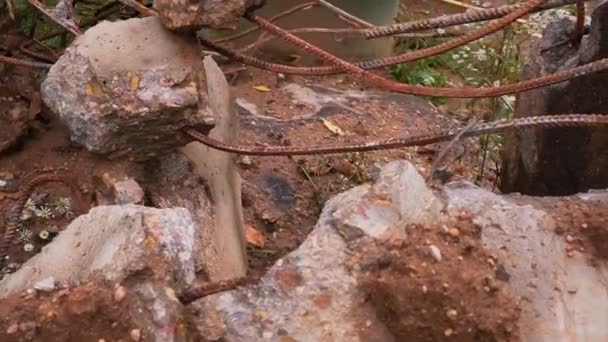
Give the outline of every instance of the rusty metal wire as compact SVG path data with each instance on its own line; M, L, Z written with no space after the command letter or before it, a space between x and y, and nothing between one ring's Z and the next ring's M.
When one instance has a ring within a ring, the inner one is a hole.
M320 6L318 2L308 2L301 4L297 5L282 12L277 14L269 19L272 23L279 19L297 12L311 8L316 6ZM261 29L257 26L254 26L241 32L233 35L221 38L214 40L213 43L218 44L238 39Z
M181 303L185 305L189 304L197 300L210 295L234 289L238 287L250 284L257 282L258 277L240 277L221 281L205 283L200 285L195 286L185 291L179 297Z
M565 114L563 115L552 115L501 120L473 125L465 130L460 129L444 132L427 134L401 138L390 138L385 140L361 143L315 146L252 146L230 145L214 139L192 128L188 128L183 131L192 138L210 147L227 152L245 155L270 156L314 155L323 154L360 152L416 146L421 146L450 140L459 135L463 138L503 132L510 130L520 130L530 128L588 127L608 125L608 114Z
M585 29L585 0L576 0L576 18L575 31L573 39L573 43L577 46L579 45L583 37Z
M318 0L318 4L329 10L337 15L341 19L348 23L352 26L355 27L374 28L374 25L351 14L328 2L324 0Z
M427 96L461 98L472 98L493 97L516 93L564 81L572 78L579 77L602 70L608 69L608 58L604 59L578 67L534 79L497 87L469 88L438 88L406 84L395 82L360 68L325 51L291 34L260 17L252 14L247 14L246 17L270 32L301 48L318 56L323 60L338 67L344 71L351 73L374 85L397 92ZM543 0L534 0L530 3L538 3Z
M58 24L68 31L77 36L81 34L80 30L74 19L72 11L72 0L62 0L52 9L47 8L46 6L37 0L27 0L29 3L54 22Z
M44 69L48 69L53 65L51 64L45 63L26 60L19 59L0 55L0 63L18 65Z
M367 70L385 67L402 63L406 63L440 54L469 43L493 33L497 32L514 21L528 13L541 4L544 0L534 0L528 2L523 6L511 12L506 16L497 21L472 31L467 34L438 45L423 49L412 51L399 55L360 62L355 64L359 68ZM346 71L334 65L325 67L300 67L284 66L268 63L251 56L246 56L241 53L217 45L202 38L201 43L205 46L242 63L266 70L288 74L313 75L327 75L340 73Z
M483 21L500 18L511 13L517 9L520 5L506 5L500 7L476 10L450 15L443 15L438 17L382 26L378 26L374 28L368 29L364 33L366 38L370 39L388 36L415 31L442 28L458 25ZM545 2L540 6L532 10L530 13L537 12L573 4L576 0L562 0L564 1ZM584 2L590 0L582 0Z

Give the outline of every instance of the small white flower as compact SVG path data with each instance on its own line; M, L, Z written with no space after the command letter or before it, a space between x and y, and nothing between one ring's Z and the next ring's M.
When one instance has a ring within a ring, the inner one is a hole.
M480 61L485 61L488 59L487 52L485 49L481 48L477 50L472 52L476 59Z
M37 217L45 219L48 219L53 217L53 215L50 209L50 208L42 206L41 208L36 210L35 213Z
M424 77L423 82L424 84L429 85L430 85L434 84L435 80L435 78L434 77L429 75L429 76Z
M39 232L39 237L44 240L47 240L49 238L50 234L47 230L43 230Z
M18 230L18 239L23 242L29 242L33 234L29 229L25 228Z
M24 208L26 210L28 210L34 212L36 209L36 204L30 197L26 202Z
M27 252L32 252L35 248L35 246L31 243L28 243L24 244L24 251Z
M55 209L58 214L63 215L69 218L72 214L71 207L72 209L72 202L70 198L66 197L61 197L56 200L54 204Z
M506 96L502 96L502 100L504 101L506 105L512 108L514 106L516 99L516 97L512 95L504 95Z

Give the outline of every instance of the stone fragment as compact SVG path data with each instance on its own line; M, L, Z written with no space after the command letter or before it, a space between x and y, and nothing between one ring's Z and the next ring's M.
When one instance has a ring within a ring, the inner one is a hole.
M606 271L604 266L596 267L578 253L566 250L569 243L555 234L555 224L564 219L559 213L552 215L547 209L565 201L575 201L566 207L569 213L589 219L594 211L608 219L608 191L598 191L567 197L554 197L500 196L465 182L456 182L447 185L444 191L447 196L448 214L455 215L465 209L473 215L473 221L480 229L483 247L501 263L496 272L496 280L508 281L514 294L527 300L522 302L522 312L519 324L522 340L533 341L579 340L592 341L604 341L608 339L608 311L596 303L608 302L608 287L605 280ZM555 295L555 288L561 288L566 284L571 284L582 290L575 296ZM598 253L600 258L605 251L606 235L596 235L594 241L600 241ZM484 291L493 292L494 280L488 276ZM554 318L570 316L566 325ZM607 221L599 217L596 222ZM597 229L606 231L605 227Z
M444 187L442 201L425 185L424 181L409 162L397 161L384 166L374 183L360 186L336 196L328 201L314 230L299 248L277 262L257 283L193 303L202 310L199 325L200 331L214 331L214 336L229 341L275 341L279 332L296 341L318 341L330 336L336 340L361 341L403 341L414 327L408 305L418 293L425 298L438 295L445 300L448 294L463 288L457 277L468 272L473 257L449 265L456 267L454 280L430 284L422 278L409 295L404 292L404 283L413 281L424 268L438 269L450 260L444 259L441 264L410 263L406 258L409 254L394 254L387 246L397 239L407 239L400 231L407 223L431 222L439 227L446 222L444 214L453 219L469 220L482 231L481 243L493 260L501 260L496 270L489 266L486 258L478 260L478 267L487 269L487 274L481 273L475 286L465 285L480 297L468 300L465 306L462 297L452 298L442 309L440 319L450 322L483 316L482 329L487 329L486 323L491 322L494 336L500 341L521 334L522 340L554 341L560 336L568 336L575 340L591 335L594 341L604 341L608 335L605 324L607 314L592 297L604 299L608 292L601 281L603 272L574 257L568 260L563 247L565 241L555 237L546 212L539 208L517 205L514 199L497 195L466 183L452 183ZM438 326L433 337L458 336L464 340L473 340L479 331ZM417 230L415 234L437 234L446 238L445 253L460 253L461 244L453 244L453 238L432 230ZM554 295L553 289L566 282L570 288L587 289L591 292L586 296L582 290L567 298ZM531 299L522 302L524 314L521 319L512 299L504 294L512 284L514 293ZM585 314L579 318L573 318L573 327L560 325L553 317L566 315L566 309ZM428 238L429 246L412 246L419 253L432 246ZM524 196L527 203L545 200ZM540 285L533 288L528 285L531 280ZM486 311L490 305L501 310ZM593 197L593 203L599 203L598 195ZM503 274L493 278L499 268ZM477 306L471 305L471 300L477 300ZM541 332L534 327L544 327Z
M184 126L192 126L207 132L213 125L213 116L208 107L201 51L194 37L176 34L166 31L156 16L113 22L104 21L89 29L72 44L50 70L41 87L42 99L68 126L71 140L83 146L90 151L113 158L127 156L134 160L145 160L184 145L190 140L178 133Z
M115 204L119 205L128 204L143 204L144 198L144 191L138 183L134 179L123 177L119 178L106 173L97 179L96 197L98 205L111 205Z
M435 245L430 245L429 248L429 255L438 262L440 262L442 259L442 255L440 249Z
M33 287L38 291L49 292L55 289L55 281L54 277L51 276L41 280L35 283Z
M37 255L28 260L18 271L5 277L0 283L0 300L8 296L15 295L32 287L48 290L49 279L70 286L91 282L102 284L122 283L121 287L104 289L105 295L99 300L108 300L113 305L126 305L128 313L125 323L131 328L140 327L141 338L151 336L150 341L184 341L175 330L176 324L185 320L183 307L176 298L175 292L179 293L192 285L195 279L194 258L194 225L188 211L182 208L158 209L134 205L118 206L101 206L91 209L89 213L76 219ZM99 296L95 287L103 285L80 289L89 295L76 296L80 304L71 304L67 306L86 316L99 303L101 311L109 307L93 300L91 296Z
M154 7L161 19L164 26L171 30L182 31L189 31L193 32L204 27L208 27L216 29L235 29L239 20L246 10L252 10L264 4L265 0L210 0L190 1L154 0Z

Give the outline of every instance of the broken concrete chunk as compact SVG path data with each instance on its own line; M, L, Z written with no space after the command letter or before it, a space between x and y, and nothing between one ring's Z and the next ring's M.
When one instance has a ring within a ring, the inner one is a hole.
M116 204L120 205L127 204L143 204L144 198L144 191L138 183L133 178L124 178L120 179L105 173L97 181L96 197L98 205L109 205Z
M257 283L192 303L202 309L197 325L201 331L210 331L228 341L373 341L442 340L448 335L456 335L463 340L478 340L481 336L500 341L542 341L571 340L606 341L606 310L596 304L598 299L606 301L605 266L591 267L581 257L566 258L565 239L556 238L549 212L540 205L542 198L500 196L469 184L452 183L444 188L444 203L430 190L412 165L404 161L396 161L383 167L375 183L360 186L338 195L328 201L315 228L300 247L277 262ZM600 201L572 197L574 201L595 203L597 216L608 212ZM566 326L554 317L566 317L570 311L576 314ZM410 226L407 237L396 233L403 229ZM590 211L581 210L581 217L588 219ZM603 228L590 222L587 230ZM449 227L457 227L458 234L449 234ZM534 205L521 205L522 200Z
M6 277L0 283L0 299L17 295L33 287L41 291L50 291L40 301L24 299L20 300L20 311L1 313L0 327L20 319L19 315L27 316L27 308L33 305L34 318L42 314L40 341L61 341L66 339L55 337L53 331L69 320L71 324L82 319L83 326L91 323L91 317L104 317L103 323L96 325L100 332L109 327L114 321L108 317L120 317L120 328L112 325L110 331L120 331L121 335L111 340L124 339L132 329L141 329L142 340L163 342L168 341L185 341L187 333L183 327L185 320L184 308L178 300L176 294L191 286L195 278L194 265L194 225L187 209L158 209L132 205L95 207L87 214L79 217L37 255L26 262L17 272ZM86 340L92 336L76 338L80 332L72 332L71 338ZM15 302L9 299L1 303L0 308ZM61 287L53 291L56 282ZM76 287L70 290L64 286ZM0 340L4 340L0 330ZM106 288L111 283L113 288Z
M608 341L608 311L600 303L608 302L607 268L604 261L594 267L583 253L570 254L567 239L558 237L555 232L555 225L567 217L564 213L581 217L586 222L580 223L582 229L590 230L594 228L604 233L600 234L589 231L595 242L599 242L600 250L595 252L601 256L606 254L607 230L605 224L608 220L608 191L594 192L589 195L578 195L570 197L537 197L517 196L509 197L497 195L465 182L455 182L444 188L448 199L448 211L451 215L465 210L473 214L473 221L480 226L482 243L486 249L504 263L501 272L506 272L513 292L522 299L522 316L519 323L523 341ZM574 201L556 214L550 214L546 208L556 208L563 201ZM594 225L591 220L593 212L598 216ZM568 317L566 324L556 317ZM589 209L592 203L597 209Z
M148 17L115 22L104 21L90 29L80 36L51 69L42 85L42 99L68 126L73 141L86 147L89 151L113 157L128 156L135 160L146 160L189 142L179 132L184 126L194 126L207 132L212 126L213 116L208 107L201 52L195 39L166 31L158 18Z
M183 31L195 31L204 27L219 29L235 29L241 16L248 10L252 10L264 4L265 0L206 0L184 1L162 0L154 0L154 7L165 26L170 30Z
M96 275L114 282L121 282L135 273L145 271L165 279L176 291L184 289L194 281L194 257L193 253L194 235L194 226L189 213L184 209L158 209L132 205L124 206L102 206L93 208L88 214L78 217L57 237L38 254L29 260L16 272L4 278L0 283L0 297L23 291L50 277L60 284L91 281Z
M34 284L34 289L41 291L47 292L51 291L55 289L55 280L53 276L46 278L41 280Z
M393 303L407 303L413 294L403 289L413 281L404 269L410 261L403 257L394 257L387 245L389 241L406 241L402 233L407 224L417 224L440 219L439 211L444 207L428 187L412 165L405 161L396 161L385 166L374 184L363 185L336 196L328 201L314 230L299 248L275 264L258 284L244 287L193 303L205 308L216 308L214 313L205 312L198 325L203 332L224 327L223 336L226 341L321 341L325 340L346 341L400 341L406 331L399 327L402 322L388 323L386 312L393 310ZM500 294L495 297L484 296L483 300L490 302L506 298ZM440 284L425 291L440 293L444 290ZM378 305L367 300L369 294L377 295ZM501 319L512 318L510 312L500 312ZM382 269L395 270L396 276L390 272L382 273ZM403 321L409 321L410 314L404 314ZM419 292L422 286L412 286ZM426 211L425 215L419 215L418 211ZM440 228L433 231L440 236ZM428 260L428 256L422 255L423 260ZM456 304L462 298L454 298Z
M436 221L439 217L440 211L443 205L426 184L423 178L409 162L401 161L394 161L384 166L379 174L375 183L371 186L354 189L350 192L355 198L362 197L350 205L346 202L332 214L342 234L351 235L357 231L376 238L404 238L405 234L404 226L411 223L426 223ZM342 226L350 228L348 232L343 231ZM359 193L368 193L364 197Z

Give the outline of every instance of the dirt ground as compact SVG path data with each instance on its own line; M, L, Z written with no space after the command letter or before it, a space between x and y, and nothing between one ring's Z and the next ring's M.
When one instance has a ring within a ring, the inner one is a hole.
M446 339L461 341L517 341L517 306L508 294L508 278L497 263L479 247L479 233L465 216L442 233L435 227L411 227L407 242L393 246L391 252L402 264L371 270L366 283L370 300L382 315L382 319L397 338L430 341ZM129 161L108 161L70 143L66 127L40 101L37 91L40 80L39 73L29 68L0 65L0 213L6 218L14 204L14 191L19 189L26 177L37 170L66 168L69 179L80 191L76 195L61 184L44 185L37 190L28 206L30 213L9 253L9 258L3 273L13 272L49 242L76 216L85 213L96 204L95 191L96 178L107 171L119 169L137 178ZM241 158L239 164L243 181L243 203L247 227L263 236L263 243L249 244L248 255L252 273L258 274L301 243L312 229L326 200L338 193L370 180L380 165L389 160L406 159L414 163L425 176L429 175L432 164L442 145L356 154L303 157L261 157ZM15 331L27 341L29 332L47 328L49 341L128 341L132 328L118 324L125 311L110 301L114 289L98 289L84 286L75 290L64 290L63 294L14 296L0 310L0 317L6 315L9 307L18 324L3 322L0 340L10 340L10 332ZM245 143L289 144L317 144L360 141L425 133L466 125L466 118L439 112L432 116L420 116L414 111L398 106L379 107L373 103L352 103L369 115L355 118L339 111L327 119L347 133L337 137L318 120L304 123L258 127L242 124L241 141ZM236 95L256 104L268 116L285 119L308 112L308 107L290 101L278 87L288 82L329 86L341 89L369 89L350 76L280 78L274 74L249 68L229 73L228 78ZM591 251L597 257L608 258L608 233L602 212L583 218L565 202L554 207L562 218L558 225L564 238L572 239L572 252ZM496 164L488 162L481 177L482 156L477 139L471 139L456 146L453 158L447 163L454 178L475 181L489 189L493 189L497 178ZM52 323L36 323L40 308L59 300L74 301L74 312L57 313ZM0 35L0 47L18 46L23 38L9 33ZM436 264L426 253L429 245L440 246L444 261ZM403 277L402 288L392 288L380 279ZM82 315L77 329L70 325L76 314ZM253 87L266 85L271 90L263 93ZM228 64L222 66L227 72L241 66ZM95 335L82 335L81 331L96 331ZM395 291L403 291L403 296L393 297ZM429 3L421 2L421 6L428 10ZM82 303L87 309L77 309Z
M119 303L113 300L114 289L93 284L86 284L74 289L63 288L51 293L35 293L14 295L4 300L0 310L0 341L40 341L40 333L45 335L44 341L97 341L132 341L131 334L138 334L132 331L138 329L126 325L127 306L135 305L128 297ZM77 325L72 324L77 321Z
M369 300L375 307L380 319L389 329L398 341L519 341L517 322L520 312L516 303L509 293L509 275L498 259L487 254L480 246L480 229L471 222L467 213L462 213L457 220L441 225L407 226L407 239L390 246L391 265L373 269L367 273L363 281ZM440 251L441 261L433 258L429 252L432 247Z

